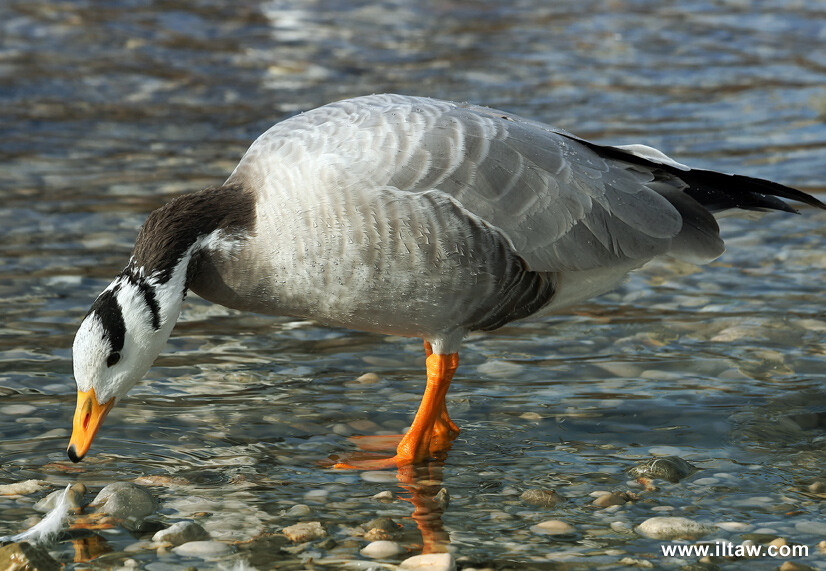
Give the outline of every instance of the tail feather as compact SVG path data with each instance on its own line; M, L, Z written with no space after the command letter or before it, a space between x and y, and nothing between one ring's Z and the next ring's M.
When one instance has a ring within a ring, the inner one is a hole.
M699 169L694 169L682 174L681 178L690 186L684 191L712 212L736 208L746 210L776 210L797 213L798 211L779 198L787 199L809 205L826 210L826 204L813 196L799 190L767 180L740 175L722 173Z
M686 186L683 191L713 213L735 208L754 211L776 210L797 213L797 210L785 202L781 198L798 202L826 210L826 205L816 197L799 190L767 180L740 175L723 173L709 170L688 168L664 156L658 160L655 155L643 156L634 152L635 145L624 148L600 145L576 138L601 156L645 167L656 173L665 173L684 182Z

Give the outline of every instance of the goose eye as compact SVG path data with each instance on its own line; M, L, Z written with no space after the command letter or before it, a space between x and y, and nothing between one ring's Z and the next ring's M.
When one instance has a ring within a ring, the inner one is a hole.
M117 363L118 363L121 357L120 353L118 352L114 352L109 355L107 359L107 367L111 367Z

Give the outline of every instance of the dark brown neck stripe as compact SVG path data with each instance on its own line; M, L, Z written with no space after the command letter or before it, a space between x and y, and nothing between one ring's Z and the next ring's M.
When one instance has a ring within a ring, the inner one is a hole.
M144 276L151 277L160 284L168 282L175 268L191 246L200 238L218 230L223 230L228 233L241 232L252 232L255 224L255 212L254 195L239 184L206 189L178 197L150 214L139 233L128 270L135 273L142 267Z

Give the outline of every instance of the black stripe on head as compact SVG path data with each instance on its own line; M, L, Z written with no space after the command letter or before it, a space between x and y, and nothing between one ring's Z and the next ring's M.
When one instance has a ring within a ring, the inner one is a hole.
M116 295L121 286L116 286L100 294L90 308L89 314L95 313L100 320L104 330L104 338L107 339L113 352L120 352L124 346L126 330L121 308L117 301Z
M160 308L155 293L155 289L146 280L129 273L129 268L122 273L122 276L138 289L141 293L148 308L151 314L152 326L155 331L160 330Z
M152 319L152 326L154 330L160 329L160 310L158 302L156 298L154 288L145 281L143 280L137 282L137 286L140 290L146 303L150 310Z

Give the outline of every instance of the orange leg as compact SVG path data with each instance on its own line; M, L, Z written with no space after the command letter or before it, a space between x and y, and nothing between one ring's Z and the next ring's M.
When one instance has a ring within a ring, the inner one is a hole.
M460 430L456 424L451 420L448 414L444 397L441 399L441 411L439 417L434 425L433 435L435 441L431 445L431 452L446 450L451 442L458 436ZM428 358L433 354L431 344L424 340L424 347L426 355ZM458 366L458 354L455 354L457 363ZM453 372L449 375L452 379ZM448 378L448 387L450 382ZM453 370L455 373L455 366Z
M407 460L405 463L419 463L429 457L433 436L443 448L447 443L441 441L451 427L444 420L450 421L445 408L445 398L453 376L458 365L458 353L442 355L432 353L427 358L427 384L420 406L409 431L404 436L397 449L397 458Z
M427 382L424 395L410 429L402 438L394 457L378 460L367 460L348 463L337 463L335 468L379 469L420 463L435 455L442 453L449 449L452 441L460 431L449 417L446 410L445 399L449 386L458 364L458 353L444 355L434 354L429 344L425 341L425 348L427 355Z

